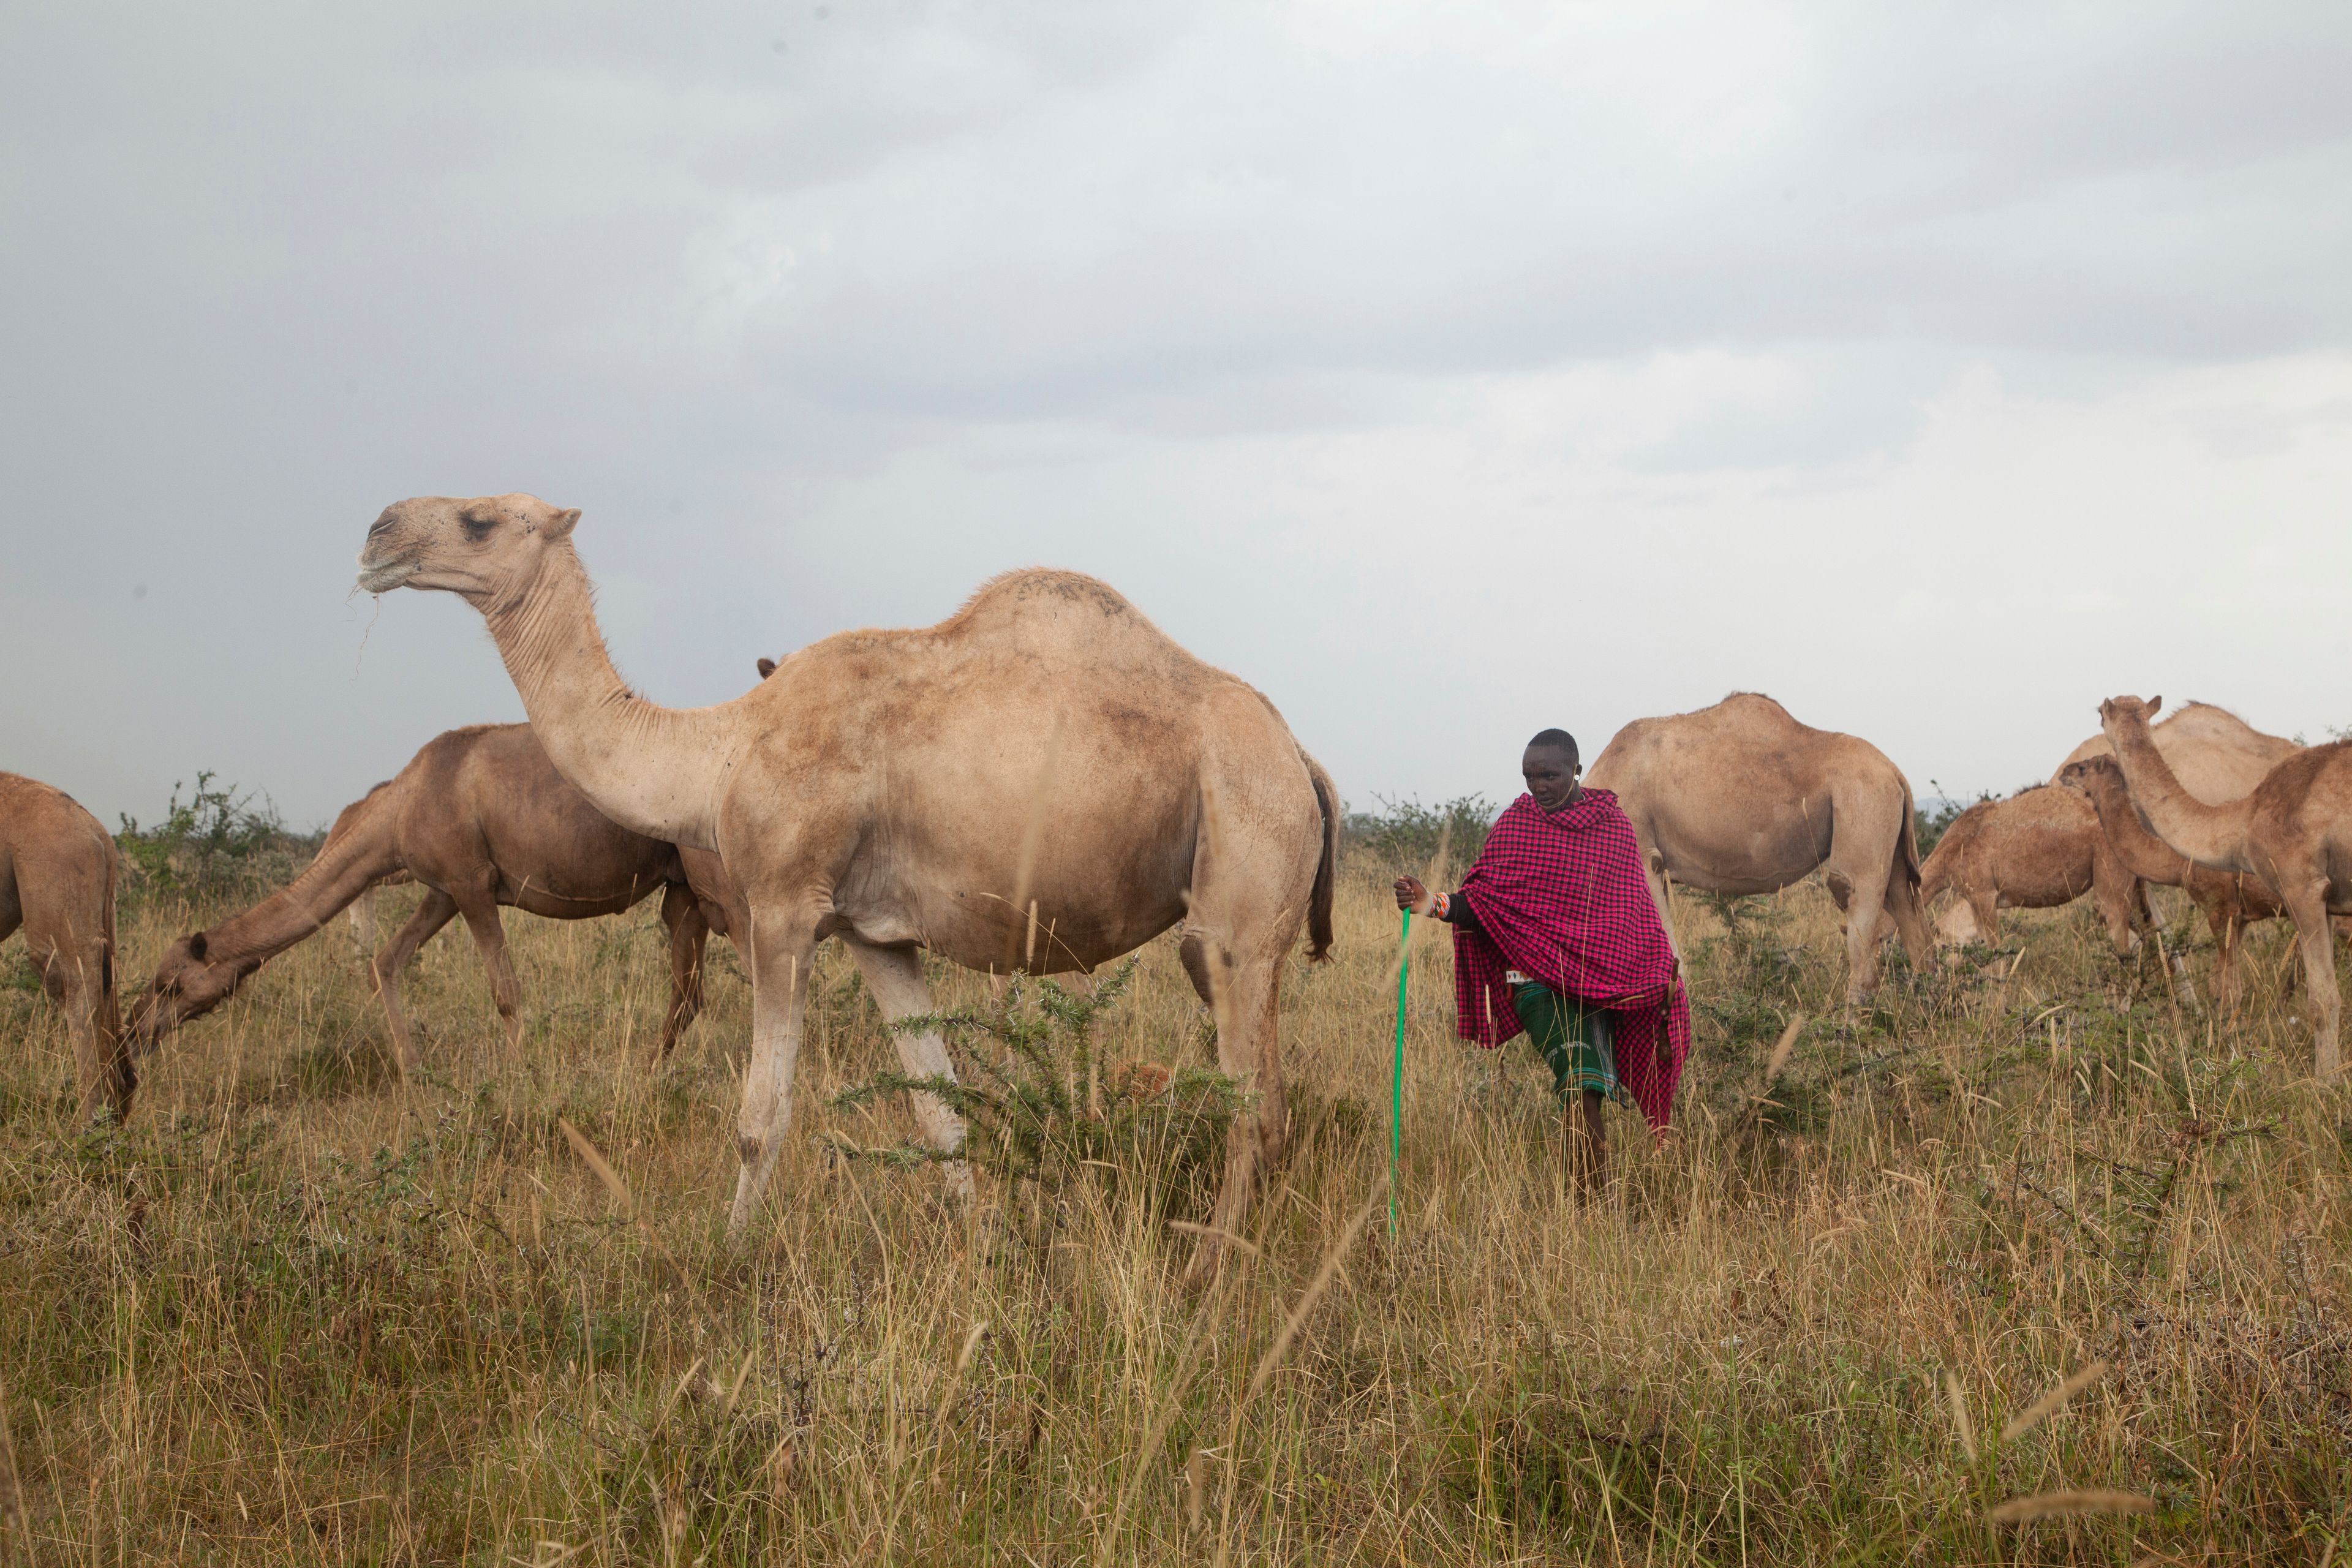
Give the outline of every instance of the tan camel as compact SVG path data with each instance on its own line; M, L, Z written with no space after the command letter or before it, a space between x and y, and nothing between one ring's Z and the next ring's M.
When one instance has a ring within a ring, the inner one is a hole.
M2294 920L2315 1012L2315 1068L2321 1079L2334 1079L2341 1071L2337 1036L2341 998L2335 970L2331 914L2352 914L2352 741L2294 751L2274 765L2250 795L2228 804L2205 804L2182 786L2151 737L2147 720L2162 701L2119 695L2100 705L2101 721L2136 805L2165 844L2211 870L2257 877Z
M1072 573L1028 569L992 579L950 618L930 628L842 632L790 655L751 693L713 708L671 710L638 698L613 670L593 614L591 584L570 540L579 514L520 494L475 500L422 497L390 506L368 531L359 586L452 590L482 612L533 723L559 768L606 813L634 830L720 853L748 902L755 1038L736 1131L740 1166L730 1227L740 1232L759 1204L782 1144L815 944L841 936L887 1018L930 1011L917 948L981 972L1091 970L1181 921L1187 973L1216 1015L1219 1060L1258 1095L1256 1115L1235 1120L1214 1217L1222 1230L1239 1225L1258 1164L1279 1154L1287 1119L1276 1032L1279 969L1304 921L1315 958L1328 946L1339 804L1329 784L1262 694L1184 651L1107 584ZM943 1043L929 1033L898 1041L910 1072L950 1072ZM938 1147L959 1148L962 1128L947 1108L920 1096L917 1113ZM1196 1274L1215 1261L1213 1241L1194 1256Z
M2260 731L2226 710L2202 702L2189 702L2150 728L2151 738L2181 784L2200 801L2218 805L2248 795L2275 764L2300 749L2294 741ZM2095 756L2113 756L2114 748L2105 734L2095 734L2080 743L2052 775L2051 784L2062 784L2067 766Z
M1722 895L1773 892L1824 867L1830 890L1846 917L1849 1000L1865 1000L1877 982L1881 912L1890 915L1914 965L1925 963L1930 948L1916 891L1920 877L1910 786L1894 764L1866 741L1802 725L1769 696L1737 692L1710 708L1689 713L1633 721L1620 731L1592 766L1586 783L1614 791L1635 829L1662 918L1673 931L1665 879Z
M429 889L415 913L373 958L370 967L403 1073L421 1065L400 1003L400 973L418 949L454 917L463 917L488 970L495 1003L513 1038L520 1033L520 994L497 909L504 903L559 920L619 914L658 889L670 938L673 987L658 1049L666 1055L701 1007L704 940L712 929L725 930L731 894L714 857L698 856L692 869L670 845L641 837L610 823L558 773L527 724L504 724L451 730L429 742L399 774L343 810L314 861L292 882L252 909L173 943L131 1013L131 1037L142 1051L182 1023L215 1008L268 960L306 938L363 894L386 884L415 879Z
M2072 762L2060 771L2062 784L2084 796L2096 812L2105 837L2135 878L2145 883L2181 888L2204 915L2218 945L2214 993L2223 1008L2235 1011L2242 989L2235 968L2242 934L2249 924L2278 917L2284 910L2260 879L2246 874L2210 870L2172 849L2149 830L2135 806L2122 771L2112 750Z
M118 856L112 839L90 813L51 785L13 773L0 772L0 942L22 926L29 959L49 997L63 1008L74 1044L84 1116L106 1105L119 1120L127 1116L135 1087L135 1069L120 1026L114 976Z
M2143 895L2131 870L2101 831L2098 815L2081 794L2044 784L2023 790L2006 799L1975 804L1949 823L1922 868L1918 900L1926 910L1947 889L1958 895L1955 904L1937 923L1937 934L1948 942L1998 942L2000 908L2042 909L2063 906L2089 891L2118 956L2128 957L2140 943L2132 919L2147 912Z

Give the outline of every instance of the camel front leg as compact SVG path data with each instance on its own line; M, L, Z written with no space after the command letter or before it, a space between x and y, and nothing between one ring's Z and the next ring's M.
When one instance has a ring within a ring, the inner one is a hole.
M764 915L754 909L751 921L753 930L746 944L753 984L753 1040L737 1124L736 1142L740 1163L738 1185L728 1222L730 1237L740 1237L764 1195L789 1123L793 1079L802 1037L805 997L810 982L814 948L814 920L803 915Z
M349 907L348 917L358 955L363 961L371 961L377 948L379 934L378 904L378 887L372 885L361 892Z
M2119 960L2129 960L2140 943L2134 925L2134 913L2146 910L2139 881L2103 849L2094 851L2092 900L2106 929L2112 947Z
M844 932L841 936L887 1023L933 1012L933 1001L921 972L919 955L912 949L876 947ZM937 1096L919 1091L910 1096L917 1120L928 1142L945 1154L956 1154L963 1146L965 1129L961 1118ZM892 1031L902 1064L909 1076L955 1079L953 1068L943 1040L936 1031L911 1034ZM973 1182L969 1162L958 1159L946 1163L945 1180L950 1195L961 1199L972 1196Z
M2209 923L2217 944L2217 962L2212 984L2216 1005L2225 1016L2234 1017L2240 1006L2242 986L2237 972L2238 953L2245 925L2238 912L2218 902L2207 910Z
M456 900L438 889L429 889L425 899L388 944L377 952L370 965L370 973L384 1013L397 1066L404 1078L421 1066L421 1058L412 1042L400 999L400 973L422 945L458 913Z
M656 1068L668 1055L704 1006L704 960L707 940L711 929L702 904L688 889L672 884L665 892L661 914L669 932L672 975L671 996L655 1060Z

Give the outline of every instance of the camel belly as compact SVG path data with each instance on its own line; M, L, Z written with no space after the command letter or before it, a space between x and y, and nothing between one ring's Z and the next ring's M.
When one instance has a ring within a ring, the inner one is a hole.
M1678 883L1721 895L1737 896L1773 892L1805 878L1829 856L1829 824L1825 813L1818 825L1800 816L1765 819L1746 831L1695 831L1678 825L1662 825L1657 846L1669 875Z
M1034 924L1026 910L1016 912L1009 898L982 889L941 889L893 906L840 909L838 919L862 941L882 946L919 946L965 968L1003 973L1021 970L1045 973L1093 969L1135 950L1181 920L1185 910L1181 898L1168 896L1134 908L1089 907L1075 900L1055 899L1050 889L1038 889Z

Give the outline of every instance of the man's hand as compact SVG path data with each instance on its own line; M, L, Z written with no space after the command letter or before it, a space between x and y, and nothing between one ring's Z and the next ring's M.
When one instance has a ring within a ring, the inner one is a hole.
M1396 879L1393 885L1398 907L1426 918L1434 911L1434 899L1426 887L1415 878L1406 874Z

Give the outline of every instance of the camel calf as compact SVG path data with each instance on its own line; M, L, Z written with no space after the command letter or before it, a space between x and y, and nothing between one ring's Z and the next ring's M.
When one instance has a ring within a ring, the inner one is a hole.
M2124 858L2101 830L2099 815L2080 794L2042 784L2001 800L1979 802L1949 823L1922 868L1919 897L1924 908L1949 890L1958 900L1936 924L1939 936L1948 942L1999 941L2000 908L2038 909L2063 906L2089 891L2118 957L2129 957L2139 946L2133 916L2147 916L2144 892Z
M119 1119L127 1115L135 1086L135 1071L122 1037L114 985L115 903L118 861L113 841L91 814L54 787L15 773L0 773L0 942L22 925L30 959L47 995L63 1007L74 1042L83 1114L92 1113L102 1101Z
M2259 879L2243 874L2212 870L2168 847L2141 820L2122 771L2112 752L2095 754L2069 763L2060 772L2063 784L2086 798L2095 811L2107 843L2142 882L2181 888L2204 915L2218 944L2214 984L2216 998L2226 1010L2235 1011L2242 990L2235 965L2243 932L2249 924L2279 917L2285 910Z
M315 860L292 883L248 910L175 942L131 1011L131 1036L142 1051L182 1023L216 1008L268 960L303 940L377 886L414 879L429 890L415 913L372 959L371 970L403 1073L421 1065L401 1006L398 976L415 952L453 918L463 917L488 970L496 1005L513 1039L520 1035L520 989L508 956L498 908L506 904L560 920L618 914L659 890L670 938L673 991L658 1048L666 1055L702 1005L702 952L709 932L741 928L728 916L737 898L715 856L696 853L690 864L675 847L619 828L560 776L527 724L505 724L453 730L429 742L400 773L341 812Z
M2332 1080L2343 1070L2337 1037L2342 996L2335 969L2333 916L2352 915L2352 741L2297 750L2274 763L2251 795L2220 805L2200 800L2180 780L2151 735L2148 719L2162 705L2160 696L2145 701L2126 694L2100 704L2102 731L2112 744L2134 803L2166 846L2212 870L2256 877L2294 921L2313 1010L2315 1076Z

